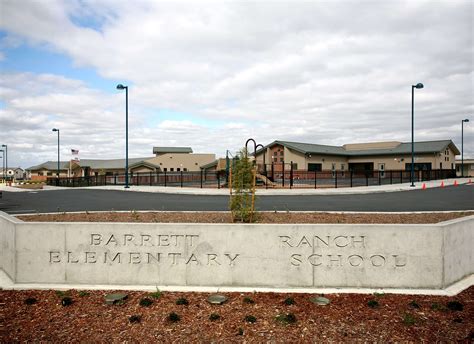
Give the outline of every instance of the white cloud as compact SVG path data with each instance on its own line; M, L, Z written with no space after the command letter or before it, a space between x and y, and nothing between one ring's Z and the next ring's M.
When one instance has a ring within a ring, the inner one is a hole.
M152 145L187 145L221 155L228 149L238 150L250 135L263 143L278 139L335 144L381 140L410 141L411 84L423 81L425 88L416 92L416 136L417 140L452 139L460 146L460 120L474 113L472 32L473 6L471 1L414 1L356 2L235 2L183 3L140 1L48 1L47 7L43 2L3 0L1 26L8 34L0 45L1 50L24 40L35 46L53 49L70 57L77 66L93 67L102 77L130 82L131 141L140 147L132 147L133 154L150 155ZM76 142L88 147L80 151L95 156L114 157L121 154L123 143L123 94L108 94L88 88L83 82L54 75L7 74L8 83L0 83L0 94L7 104L0 116L28 118L27 128L39 125L42 131L57 123L74 133ZM149 119L144 115L161 109L191 114L200 121ZM465 124L465 152L474 157L473 125ZM45 142L45 138L32 130L19 141ZM202 125L213 120L225 121L220 127ZM8 125L18 130L18 121L9 120ZM51 146L46 145L44 155L35 155L35 159L44 158Z

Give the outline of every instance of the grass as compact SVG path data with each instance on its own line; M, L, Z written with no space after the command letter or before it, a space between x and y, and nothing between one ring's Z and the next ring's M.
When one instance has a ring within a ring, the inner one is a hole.
M244 297L243 302L243 303L250 304L254 304L255 302L254 300L249 297Z
M406 325L414 325L416 322L416 320L414 316L408 313L406 313L403 318L403 323Z
M141 321L141 316L139 315L133 315L128 318L128 319L130 323L140 323Z
M212 313L209 317L210 322L211 321L215 321L220 319L221 317L220 315L216 313Z

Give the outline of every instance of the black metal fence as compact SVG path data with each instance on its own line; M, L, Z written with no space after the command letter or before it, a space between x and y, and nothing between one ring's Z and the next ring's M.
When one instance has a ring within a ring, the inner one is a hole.
M264 169L260 168L257 180L257 186L261 188L333 188L399 184L411 182L411 172L402 170L371 171L310 171L293 169L291 164L284 166L270 168ZM227 187L227 177L225 173L207 172L203 171L197 172L182 171L180 172L153 172L131 173L129 177L129 185L144 186L183 187L206 188L218 188ZM70 187L116 185L125 185L125 174L118 175L102 175L83 177L59 178L47 178L47 185ZM426 181L456 177L455 170L428 170L424 171L415 171L415 181Z
M373 170L363 171L316 171L298 170L292 169L289 163L286 169L282 168L276 169L274 165L272 169L260 171L261 175L266 176L268 182L261 185L266 188L333 188L399 184L411 182L411 171L399 170L393 170L377 171ZM415 182L452 178L456 177L455 170L427 170L425 171L415 171L414 176Z

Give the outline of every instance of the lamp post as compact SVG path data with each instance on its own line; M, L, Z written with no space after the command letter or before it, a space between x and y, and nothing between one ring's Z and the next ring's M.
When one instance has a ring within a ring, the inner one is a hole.
M57 162L57 175L56 184L59 185L60 166L60 130L56 128L53 128L52 130L53 132L57 132L58 146L58 150L57 155L58 153Z
M119 84L115 87L119 90L121 90L125 89L126 97L126 152L125 171L125 188L129 188L128 179L128 86L125 86L121 84Z
M4 181L5 177L5 167L4 169L5 161L5 154L4 150L0 149L0 151L2 154L2 181Z
M461 176L464 177L464 173L463 158L463 126L465 122L469 122L469 119L465 119L461 121L462 123L462 141L461 145L462 151L461 170Z
M5 157L5 162L4 179L6 180L5 172L6 173L8 174L8 154L7 145L3 144L2 143L2 147L5 147L4 155Z
M425 86L421 83L419 83L415 85L412 85L412 122L411 133L412 131L411 138L411 183L411 187L414 187L414 136L414 88L421 89Z

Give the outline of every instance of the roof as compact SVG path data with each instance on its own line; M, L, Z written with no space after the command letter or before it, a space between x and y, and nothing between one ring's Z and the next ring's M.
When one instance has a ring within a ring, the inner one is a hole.
M80 161L76 162L73 161L73 163L82 167L89 167L93 169L118 169L125 168L125 159L110 159L106 160L90 159L81 159ZM40 170L44 169L49 170L57 170L57 161L47 161L47 162L34 166L28 168L25 170ZM128 158L129 166L141 162L151 159L149 156L144 158ZM65 170L70 168L70 161L60 161L60 169Z
M193 153L191 147L153 147L153 152L154 154L161 153L159 154L172 153Z
M47 161L47 162L27 168L25 169L28 170L40 170L44 169L49 170L57 170L57 161ZM66 169L70 168L69 167L70 162L68 161L60 161L60 168L61 170Z
M283 141L275 141L265 147L268 148L277 145L281 145L295 151L305 154L337 155L342 156L364 156L383 155L406 154L411 154L411 142L401 143L392 148L375 148L355 150L347 150L340 146L334 146L306 143ZM437 153L442 151L449 146L457 156L460 152L451 140L440 140L438 141L430 141L414 142L414 151L419 154L426 153ZM261 149L257 151L258 154L263 150Z
M125 159L110 159L106 160L90 159L82 159L76 164L82 167L89 167L93 169L118 169L125 168ZM146 157L144 158L129 158L128 161L129 166L154 158L152 157Z

